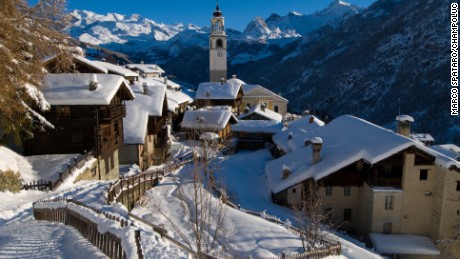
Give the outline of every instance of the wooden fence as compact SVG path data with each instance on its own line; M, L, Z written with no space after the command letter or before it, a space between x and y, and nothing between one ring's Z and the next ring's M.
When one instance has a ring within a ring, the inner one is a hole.
M280 257L266 258L262 258L265 259L304 259L317 259L332 255L340 255L342 250L340 242L331 239L326 237L321 237L320 244L323 248L313 250L293 255L286 255L282 254ZM254 216L260 217L270 222L283 226L286 224L275 217L267 214L264 212L259 212L243 209L233 203L226 197L221 200L228 206ZM299 236L301 235L308 236L298 228L291 226L290 225L287 229ZM224 191L213 184L213 188L216 192L219 197L226 194Z
M327 248L309 251L306 251L302 253L289 255L283 254L281 256L277 257L266 257L260 259L320 259L328 256L335 255L340 255L340 253L341 252L337 253L337 249L341 250L340 243L339 245L333 246Z
M54 190L60 186L75 170L81 168L87 161L91 159L93 153L92 151L85 153L81 158L73 157L73 163L67 163L67 168L64 172L59 172L58 178L53 181L43 180L39 180L31 182L27 184L22 185L21 189L28 190L38 190L43 191L50 190Z
M85 238L110 258L118 259L122 259L126 258L126 254L122 247L120 238L109 231L103 234L98 231L98 224L74 211L67 208L67 206L52 208L37 208L37 204L48 203L56 203L60 202L65 204L72 203L78 206L89 209L98 214L103 215L108 219L118 221L121 227L123 228L128 226L128 221L103 211L92 208L80 202L70 199L55 199L57 200L39 201L33 204L33 214L35 219L58 222L71 226L78 230ZM142 259L144 258L140 240L140 230L135 230L135 236L138 258Z
M189 162L192 160L187 160L185 161L175 161L165 165L164 167L160 169L150 170L137 175L126 177L122 177L118 179L115 183L111 184L108 190L107 195L107 200L109 204L113 203L118 202L122 203L128 210L132 209L137 201L143 196L146 191L157 185L162 178L167 175L174 171L184 164Z
M162 238L166 238L167 239L174 244L185 251L186 251L195 258L204 259L216 259L216 257L211 256L205 253L198 253L187 246L176 240L168 234L168 232L165 228L156 225L139 217L139 216L129 213L129 216L134 219L146 225L151 227L153 231L159 233Z

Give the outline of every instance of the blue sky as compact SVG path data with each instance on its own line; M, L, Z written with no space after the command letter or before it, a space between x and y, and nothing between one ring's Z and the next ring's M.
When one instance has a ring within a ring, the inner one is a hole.
M127 15L135 13L158 22L169 24L181 22L184 24L192 23L201 26L207 26L210 22L210 18L216 4L216 0L183 0L163 1L141 0L67 0L68 10L78 9L83 10L87 10L102 14L110 12L114 12ZM309 14L327 7L333 0L219 0L219 5L226 19L226 27L240 30L244 30L247 24L257 15L267 18L273 12L284 15L291 11L296 11L305 14ZM348 0L347 2L361 6L367 6L376 0Z

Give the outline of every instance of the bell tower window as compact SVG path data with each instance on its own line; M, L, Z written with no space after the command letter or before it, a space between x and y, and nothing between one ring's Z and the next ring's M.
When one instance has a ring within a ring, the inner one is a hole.
M219 48L223 48L223 41L221 39L217 39L216 43L216 47Z
M219 32L223 31L223 25L222 21L218 20L217 20L214 26L214 31Z

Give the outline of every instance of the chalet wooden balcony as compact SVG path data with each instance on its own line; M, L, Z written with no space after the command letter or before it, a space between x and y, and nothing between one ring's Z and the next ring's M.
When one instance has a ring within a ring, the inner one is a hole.
M161 117L150 117L148 124L148 133L151 134L157 134L161 132L166 121L164 117L163 116Z
M126 115L126 109L125 105L117 105L119 106L115 106L103 109L100 110L100 117L104 120L111 120L117 118L125 117Z

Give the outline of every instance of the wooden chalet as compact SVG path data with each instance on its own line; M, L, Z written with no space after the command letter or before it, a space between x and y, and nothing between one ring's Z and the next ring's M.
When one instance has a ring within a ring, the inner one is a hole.
M142 79L131 86L135 94L136 98L134 101L127 104L127 115L124 119L124 130L125 136L124 143L120 151L120 163L125 164L137 164L141 169L145 169L158 162L164 161L167 150L166 144L167 136L165 127L168 110L165 85L155 80Z
M93 64L103 67L107 70L109 74L114 74L122 76L127 80L129 81L130 85L132 85L136 82L139 81L139 73L136 72L126 68L113 64L107 62L97 61L92 61L92 65Z
M127 64L125 67L132 70L133 71L137 72L141 77L146 78L160 78L165 72L161 67L155 64L147 64L141 63L139 64Z
M60 67L60 61L58 56L54 56L50 57L43 61L43 67L50 73L101 73L105 74L109 72L105 67L98 64L93 61L89 60L84 57L80 55L73 54L71 62L72 62L71 66L64 68Z
M272 144L272 136L282 130L283 126L281 122L270 120L239 120L237 124L232 125L231 128L233 134L238 140L238 149L248 149L253 150L258 149L265 148L267 144Z
M242 83L233 81L231 82L221 82L217 82L201 83L198 88L195 98L195 101L197 108L208 106L229 106L232 108L232 112L241 113L241 109L240 109L244 93L243 92Z
M238 121L231 111L231 107L227 106L211 106L193 110L188 110L185 112L183 120L181 124L181 129L186 132L188 139L199 139L203 133L216 133L218 137L222 140L228 139L232 137L231 129L231 125L237 123Z
M47 75L43 91L45 99L51 106L50 110L41 115L55 127L44 132L36 132L33 138L24 142L24 155L81 153L92 150L99 160L98 165L99 178L109 178L118 175L118 149L123 142L123 118L126 114L125 100L134 100L134 95L122 76L103 74L51 74Z

